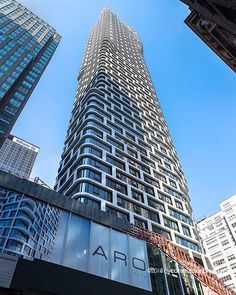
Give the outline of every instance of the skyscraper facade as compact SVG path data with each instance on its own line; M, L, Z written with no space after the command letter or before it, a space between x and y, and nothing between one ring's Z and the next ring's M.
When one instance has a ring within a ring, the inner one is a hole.
M13 126L29 98L33 90L37 84L42 74L54 53L59 43L61 37L56 33L55 29L49 25L18 2L14 0L1 0L0 3L0 147L9 134Z
M235 1L221 0L180 0L188 5L191 11L191 12L184 22L218 55L235 73L236 71L236 5Z
M201 252L193 219L187 185L170 135L143 56L143 47L137 33L131 28L122 23L108 7L102 11L101 17L91 31L83 61L78 78L79 82L64 148L56 182L55 189L78 201L110 212L134 224L161 234L189 252L193 257L201 263Z
M35 161L39 151L38 147L27 142L18 137L11 135L9 135L0 149L0 170L4 171L22 178L29 178Z
M198 228L201 239L207 256L212 264L213 268L217 275L226 285L236 291L236 247L235 249L236 241L236 195L234 195L220 203L220 211L198 222Z

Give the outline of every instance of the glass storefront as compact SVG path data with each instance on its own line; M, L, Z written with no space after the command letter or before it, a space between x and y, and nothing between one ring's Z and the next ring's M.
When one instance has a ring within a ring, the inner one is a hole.
M53 205L32 198L24 194L2 188L0 188L0 253L15 255L30 259L36 258L92 274L115 281L151 291L158 295L203 295L202 291L201 284L195 280L192 275L180 266L157 248L141 240L122 232L103 225L65 210L59 209Z

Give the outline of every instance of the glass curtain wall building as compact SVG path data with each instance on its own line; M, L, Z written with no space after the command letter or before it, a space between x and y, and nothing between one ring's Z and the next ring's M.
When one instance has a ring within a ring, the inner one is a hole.
M192 257L201 261L201 251L193 219L187 185L169 132L146 65L143 54L143 46L136 32L131 28L123 24L109 8L105 8L102 12L100 19L91 31L83 61L78 78L78 86L59 169L55 189L82 203L86 203L105 211L109 211L131 223L161 234L189 252Z
M0 147L9 134L15 122L20 114L47 65L55 51L60 41L60 37L53 28L18 2L14 0L0 0Z

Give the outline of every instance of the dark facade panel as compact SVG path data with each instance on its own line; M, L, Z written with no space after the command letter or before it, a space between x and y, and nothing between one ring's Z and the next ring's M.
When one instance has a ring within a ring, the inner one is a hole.
M21 258L18 262L10 288L24 293L22 294L28 294L28 292L33 295L46 294L69 295L79 294L84 295L101 295L105 294L120 295L120 294L127 295L150 295L153 293L139 288L133 287L117 282L102 278L94 275L79 271L57 265L39 260L29 261ZM19 294L17 293L9 293L12 294Z
M196 0L192 1L188 0L183 0L181 1L188 5L191 11L190 15L186 18L185 22L202 40L204 42L222 59L232 70L236 72L236 9L236 5L233 1L219 0L212 1L206 0Z

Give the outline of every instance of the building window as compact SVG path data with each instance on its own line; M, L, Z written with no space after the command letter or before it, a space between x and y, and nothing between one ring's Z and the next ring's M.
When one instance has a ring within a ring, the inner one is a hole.
M217 266L225 263L225 260L223 259L222 259L215 261L213 264L213 266Z
M228 261L232 261L232 260L236 259L235 255L233 254L227 257Z
M200 251L200 247L197 244L183 238L178 236L176 236L176 241L178 244L182 244L181 245L191 249L198 252L202 252Z
M158 213L148 210L146 211L148 211L148 215L147 218L157 223L160 223L160 221Z
M182 225L183 233L185 235L189 237L191 237L191 233L189 228L185 226Z
M183 210L183 206L181 202L175 201L176 207L177 208Z
M121 193L126 195L127 193L127 189L126 185L120 183L113 180L109 178L107 178L106 183L107 186L111 188L120 192Z
M156 201L156 200L149 198L148 199L148 205L151 206L151 207L163 212L165 212L165 208L164 204L160 204L162 203Z
M109 206L105 207L107 208L107 212L111 213L112 216L117 216L118 218L122 218L124 220L129 221L129 214L121 211L115 208Z
M92 154L100 158L102 158L102 151L99 150L93 147L83 147L82 149L81 147L81 152L79 153L83 154L88 153L88 154Z
M109 134L111 134L111 130L108 128L104 126L103 125L91 120L92 121L87 121L86 127L87 126L93 126Z
M78 179L83 178L88 178L92 179L101 183L101 174L97 172L93 171L95 170L90 169L86 168L88 169L80 169L77 173L77 177Z
M6 246L6 249L20 252L22 249L22 245L23 247L22 243L18 242L15 240L13 240L9 239Z
M164 223L164 225L171 229L178 231L179 231L179 228L177 222L176 222L165 217L163 217Z
M170 232L167 231L153 224L152 223L152 228L153 232L157 233L161 235L170 240L172 240Z
M223 242L222 240L222 246L229 244L229 241L228 240L224 240Z
M169 208L170 215L181 221L182 221L190 225L192 225L192 221L191 221L190 217L187 216L174 210Z
M223 273L229 270L228 269L227 267L222 267L224 268L221 268L216 271L218 274Z
M111 168L111 167L103 163L102 163L99 161L89 157L85 157L84 159L83 157L75 167L82 165L90 165L108 174L111 174L112 169Z
M149 228L147 226L147 222L143 220L139 219L135 217L134 218L134 224L139 227L146 229Z
M232 224L232 227L235 228L236 226L236 222Z
M122 150L124 150L124 148L123 144L122 144L115 140L109 137L107 137L107 142L118 148Z
M137 190L131 189L131 194L133 199L137 200L143 203L144 202L143 198L143 194L139 192L135 191Z
M133 168L129 167L129 170L130 174L136 177L140 178L140 174L139 171Z
M106 143L100 142L101 141L95 139L91 137L88 137L84 139L81 144L86 143L93 144L97 146L106 151L111 152L111 148L110 146L105 144Z
M160 193L159 191L158 194L159 199L167 203L172 205L172 202L171 197L165 195Z
M122 162L112 157L107 155L106 161L111 164L116 166L117 167L123 170L125 169L125 164Z
M137 158L137 152L129 148L127 148L127 150L128 154L135 158Z
M160 174L154 171L153 173L155 178L156 178L166 183L166 178Z
M103 133L102 132L91 128L88 128L84 130L83 135L90 134L94 135L98 137L103 138Z
M162 187L164 187L164 191L169 194L181 200L184 200L182 195L176 191L173 190L165 186Z
M112 194L111 192L93 184L86 182L82 182L80 183L79 183L68 192L67 195L71 197L77 193L89 193L102 199L112 202Z
M222 277L221 280L222 282L226 282L227 281L232 280L232 277L229 275Z

